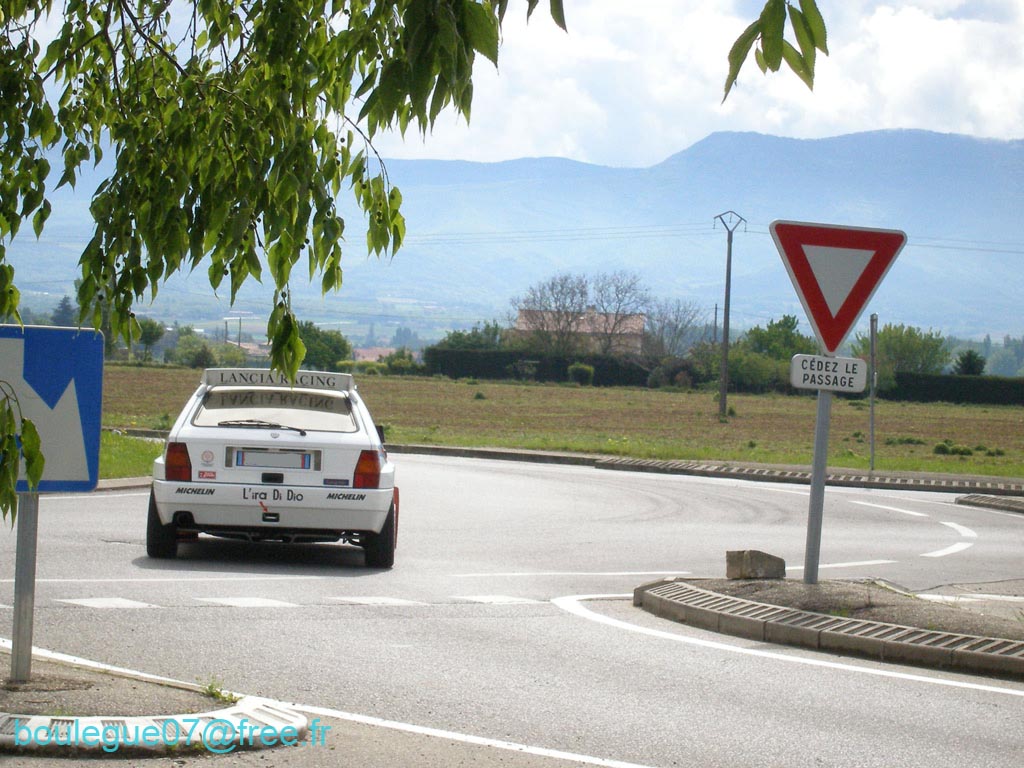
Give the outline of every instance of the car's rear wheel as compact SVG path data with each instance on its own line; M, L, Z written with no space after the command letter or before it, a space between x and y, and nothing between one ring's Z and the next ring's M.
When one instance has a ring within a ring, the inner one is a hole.
M395 506L392 505L382 529L379 534L369 534L363 546L366 566L373 568L391 568L394 563L394 556L396 544L397 531Z
M154 496L151 490L147 522L147 536L146 543L147 555L152 558L169 559L176 557L178 543L176 526L172 523L166 525L162 524L158 514Z

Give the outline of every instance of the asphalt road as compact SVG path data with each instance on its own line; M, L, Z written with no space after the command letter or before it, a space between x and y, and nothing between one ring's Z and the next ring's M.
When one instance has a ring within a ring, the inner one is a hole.
M633 608L627 597L636 585L668 574L724 576L726 549L759 548L785 558L796 578L803 560L807 488L569 467L407 456L398 457L402 510L396 566L391 572L365 570L360 551L336 546L253 546L210 540L184 547L177 562L150 561L144 554L146 494L139 492L44 498L41 503L35 645L121 666L204 684L216 678L230 689L323 708L606 760L650 766L944 766L1019 765L1024 751L1024 684L852 660L722 637L657 619ZM953 505L948 494L829 489L826 495L821 578L868 576L885 578L919 591L949 583L988 582L1021 577L1024 516ZM15 536L0 536L0 627L10 627Z

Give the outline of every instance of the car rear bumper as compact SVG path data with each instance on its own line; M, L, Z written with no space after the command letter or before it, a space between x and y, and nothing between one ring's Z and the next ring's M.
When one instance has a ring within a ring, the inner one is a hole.
M325 532L381 532L394 498L394 488L362 489L298 486L262 486L215 483L184 483L154 479L153 490L158 514L163 525L172 523L177 515L191 520L196 530L250 531L270 534L275 528L284 531L307 530Z

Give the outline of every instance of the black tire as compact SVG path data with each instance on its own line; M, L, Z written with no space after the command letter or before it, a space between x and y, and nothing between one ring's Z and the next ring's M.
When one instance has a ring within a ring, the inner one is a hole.
M176 527L173 523L165 525L161 523L156 507L154 495L151 490L147 522L147 534L146 543L147 555L152 558L167 559L172 559L176 557L178 544Z
M367 567L387 569L393 567L396 544L396 535L395 510L392 504L382 530L377 534L368 534L364 547L365 563Z

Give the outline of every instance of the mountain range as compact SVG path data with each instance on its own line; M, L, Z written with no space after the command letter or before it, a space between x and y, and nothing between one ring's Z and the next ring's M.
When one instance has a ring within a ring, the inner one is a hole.
M649 168L606 167L551 157L492 162L385 160L391 181L401 188L408 227L407 241L392 261L366 258L359 214L349 214L345 283L340 293L322 299L316 286L292 285L293 301L303 317L337 327L356 339L373 322L379 337L402 325L427 338L483 320L506 318L513 298L557 272L595 273L622 270L638 273L658 298L682 299L702 307L709 321L724 298L726 233L716 216L732 211L734 227L731 318L733 329L761 325L784 314L795 314L809 333L801 306L767 229L777 219L902 229L909 242L869 305L857 330L864 330L868 313L878 313L881 323L914 325L965 338L1022 334L1024 237L1024 140L992 140L914 130L893 130L818 139L792 139L752 133L716 133ZM54 195L54 212L39 242L23 233L8 251L27 303L55 300L72 289L78 253L90 235L87 194L99 180L103 167L81 179L74 195L66 187ZM230 308L226 300L213 299L203 273L172 279L147 312L168 321L217 323ZM271 291L255 286L243 291L235 307L263 319Z

